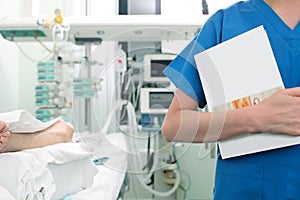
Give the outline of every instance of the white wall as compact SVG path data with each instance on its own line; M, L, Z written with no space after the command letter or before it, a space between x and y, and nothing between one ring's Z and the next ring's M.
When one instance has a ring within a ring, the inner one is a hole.
M176 17L186 19L192 19L199 18L203 17L202 12L202 0L161 0L161 14L165 16L168 16L176 18ZM234 3L240 1L238 0L207 0L208 7L209 11L209 14L212 14L218 10L218 9L225 8Z
M18 86L19 64L19 59L17 50L14 44L4 40L1 37L0 42L0 56L1 54L0 61L0 112L4 112L8 111L13 110L17 107L18 103Z
M110 16L117 15L118 13L118 0L89 0L90 4L92 5L90 9L90 15L93 16L97 16L105 18L105 17Z
M64 16L84 16L86 11L85 6L85 0L28 0L28 2L32 1L32 8L33 8L31 12L33 17L49 17L54 15L54 10L58 8L62 10L63 17Z
M208 8L210 12L210 14L212 14L218 10L221 9L225 8L229 6L234 3L241 1L242 0L207 0L208 6Z
M18 87L19 65L19 60L18 51L14 43L9 42L1 38L0 41L0 95L0 112L4 112L9 111L15 109L18 105ZM20 17L20 9L19 5L16 0L8 1L4 0L0 0L1 5L0 8L0 24L4 17Z

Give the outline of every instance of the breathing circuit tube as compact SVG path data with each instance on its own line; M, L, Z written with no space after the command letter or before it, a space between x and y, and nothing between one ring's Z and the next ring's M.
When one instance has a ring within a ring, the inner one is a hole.
M132 144L132 152L135 152L137 156L133 156L134 163L133 161L133 163L135 170L139 171L139 165L141 162L141 155L137 147L136 146L136 141L134 138L138 137L138 126L136 121L136 117L134 108L131 102L124 100L118 100L114 106L108 117L108 118L102 130L102 131L105 135L108 132L109 126L113 118L113 114L121 107L125 105L128 115L128 119L129 131ZM179 171L176 169L173 170L176 176L176 180L173 186L169 191L163 192L155 190L148 186L146 182L148 181L153 174L155 169L158 165L158 155L155 155L155 151L154 154L154 162L149 174L148 173L146 177L140 174L136 174L138 180L143 188L150 193L160 197L167 197L173 194L178 188L180 184L180 179L181 179ZM158 138L157 136L156 143L156 147L158 147Z

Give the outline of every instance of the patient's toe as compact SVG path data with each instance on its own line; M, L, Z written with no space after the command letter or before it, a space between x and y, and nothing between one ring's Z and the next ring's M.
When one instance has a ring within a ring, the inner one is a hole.
M8 127L9 128L7 124L3 121L0 120L0 132L4 132L8 131Z
M7 138L10 136L10 132L8 131L6 131L2 133L3 136Z
M0 133L0 153L5 152L5 150L7 146L7 142L10 135L11 134L7 131L5 132Z
M0 142L3 144L7 142L8 138L9 137L3 136L0 137Z

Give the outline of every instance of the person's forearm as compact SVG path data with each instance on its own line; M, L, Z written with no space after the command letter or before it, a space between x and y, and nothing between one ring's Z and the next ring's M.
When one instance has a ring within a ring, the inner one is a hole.
M250 132L255 132L255 124L251 114L251 107L237 110L222 112L208 113L210 112L201 112L190 110L182 110L171 113L166 118L162 130L164 136L167 141L194 142L213 142L223 140L231 137Z
M298 109L300 106L300 87L296 87L279 91L265 99L259 104L240 109L227 111L223 113L219 112L209 113L196 111L198 105L196 101L189 97L180 90L177 90L176 95L171 104L163 124L162 131L164 138L168 141L199 142L210 142L222 140L246 133L266 132L274 134L282 134L294 136L300 136L300 110Z

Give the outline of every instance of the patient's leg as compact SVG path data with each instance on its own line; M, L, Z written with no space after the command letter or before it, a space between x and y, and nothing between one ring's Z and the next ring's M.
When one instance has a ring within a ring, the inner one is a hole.
M8 138L10 135L9 130L8 132L9 127L5 122L1 121L0 122L0 151L1 151L5 148Z
M30 133L12 133L6 142L6 144L2 150L0 150L0 152L7 152L16 151L33 148L41 147L53 144L59 143L68 142L72 140L74 130L73 126L68 123L64 121L61 120L46 129L38 132Z

